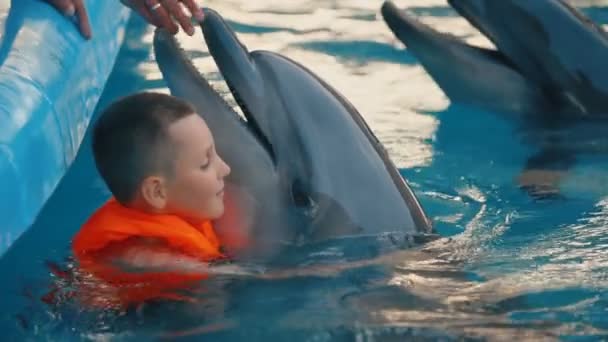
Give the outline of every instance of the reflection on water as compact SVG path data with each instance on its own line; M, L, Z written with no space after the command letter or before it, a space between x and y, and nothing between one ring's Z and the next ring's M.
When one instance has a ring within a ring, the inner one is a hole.
M354 255L368 261L366 265L346 270L276 281L249 279L218 279L207 282L207 303L195 306L171 305L153 306L118 316L108 313L88 313L77 307L66 307L59 312L15 302L14 311L1 315L0 325L4 331L21 331L13 336L50 336L58 340L80 337L99 340L151 337L233 340L293 339L314 341L353 340L379 340L512 339L551 340L566 336L608 336L608 231L608 190L604 184L606 159L600 154L579 158L563 179L561 198L538 202L517 188L516 181L528 158L536 152L534 141L540 137L499 115L451 104L406 48L394 38L378 14L381 1L359 0L274 1L208 0L204 4L215 9L228 19L248 47L280 52L304 64L340 91L358 108L401 169L444 238L423 247L401 250L398 245L388 247L373 237L354 243L345 240L296 252L293 263L303 268L313 261L321 264L344 263ZM8 262L20 269L35 270L28 276L40 283L49 279L41 265L45 259L63 260L69 238L82 219L107 195L93 171L90 157L79 156L71 180L64 183L49 210L0 263L2 271ZM105 99L140 88L167 91L151 51L152 33L149 29L136 39L130 39L121 59L133 81L128 88L118 80ZM451 10L444 0L397 0L428 24L482 46L490 44ZM197 66L225 96L229 95L199 34L192 37L180 34L180 41ZM597 21L606 18L607 1L573 1ZM57 217L65 205L79 210L77 217ZM569 131L561 136L565 142L583 141ZM15 293L20 290L3 283L3 293ZM51 240L47 235L50 226L59 228ZM49 250L32 259L32 249ZM18 279L15 270L2 279ZM78 204L70 194L71 190L79 193Z

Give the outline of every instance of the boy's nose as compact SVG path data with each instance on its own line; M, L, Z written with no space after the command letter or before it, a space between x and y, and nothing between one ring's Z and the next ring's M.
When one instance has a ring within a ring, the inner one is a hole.
M220 158L221 165L220 168L220 175L222 178L227 176L230 174L231 170L230 166L222 159Z

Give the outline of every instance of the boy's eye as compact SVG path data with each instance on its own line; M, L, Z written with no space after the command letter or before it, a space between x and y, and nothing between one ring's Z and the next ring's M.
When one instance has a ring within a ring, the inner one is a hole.
M213 157L214 157L214 151L213 147L211 148L209 148L206 153L206 161L200 168L203 170L207 169L209 166Z

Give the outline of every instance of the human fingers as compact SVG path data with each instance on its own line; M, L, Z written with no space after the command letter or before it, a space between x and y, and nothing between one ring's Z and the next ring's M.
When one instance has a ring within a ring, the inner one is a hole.
M159 0L163 6L172 17L176 19L185 32L189 35L194 35L194 28L190 20L186 15L183 10L178 0Z
M83 0L73 0L73 8L74 6L76 16L78 20L79 28L81 33L86 39L90 39L92 36L92 32L90 24L89 17L84 4Z
M149 23L155 26L159 26L158 21L154 18L153 17L148 8L144 5L143 1L125 0L120 0L121 3L132 10L133 11L137 13L142 17Z
M169 14L165 8L158 0L149 0L145 1L151 13L153 18L157 20L160 27L167 29L170 33L175 34L177 33L179 29L178 27L171 18Z
M201 8L196 4L195 0L181 0L181 1L186 7L194 18L199 22L202 22L203 18L204 18L204 14Z
M75 8L72 2L72 0L47 0L47 2L58 10L58 11L67 16L73 16L75 12Z
M158 20L154 15L145 5L141 4L136 4L133 9L134 10L140 14L143 18L151 24L158 27L162 25L160 23Z

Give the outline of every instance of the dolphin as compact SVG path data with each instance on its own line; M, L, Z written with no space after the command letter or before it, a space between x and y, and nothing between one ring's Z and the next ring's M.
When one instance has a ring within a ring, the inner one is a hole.
M205 7L205 19L201 26L210 52L244 115L240 117L197 70L172 35L161 29L155 32L154 49L158 65L171 93L192 103L208 124L215 137L217 151L233 169L226 182L239 189L239 194L253 200L253 235L265 249L278 250L290 245L325 241L335 238L392 233L410 235L434 235L433 227L415 195L389 158L388 154L354 106L336 90L304 66L282 55L267 51L249 51L219 14Z
M503 55L496 51L472 46L465 43L453 36L439 32L410 16L390 1L386 1L381 8L381 12L386 23L396 36L406 45L408 50L414 55L450 100L457 102L495 111L505 111L511 113L517 113L534 111L538 108L550 107L551 103L544 95L538 86L528 81Z
M451 35L440 32L422 23L389 1L383 3L381 12L387 25L417 59L446 95L453 103L464 104L516 118L526 134L527 139L540 146L540 150L528 159L524 170L518 178L519 185L536 198L554 197L559 193L558 184L580 154L608 153L604 146L608 109L608 73L602 72L604 63L608 58L608 35L596 24L562 0L448 0L449 4L494 44L497 49L487 49L470 45Z
M582 114L591 115L608 115L608 73L603 72L608 55L608 34L598 25L564 0L541 0L531 1L521 0L499 1L477 0L448 0L451 6L488 38L507 59L511 61L526 78L538 85L548 94L561 99L570 104Z
M454 37L437 31L413 18L388 0L382 5L381 12L387 25L417 58L439 86L452 101L476 106L495 111L532 114L546 118L569 118L592 115L601 116L608 113L608 73L599 72L608 57L608 35L597 25L562 0L513 0L503 1L481 0L448 0L449 4L492 42L497 49L485 49L469 45Z

